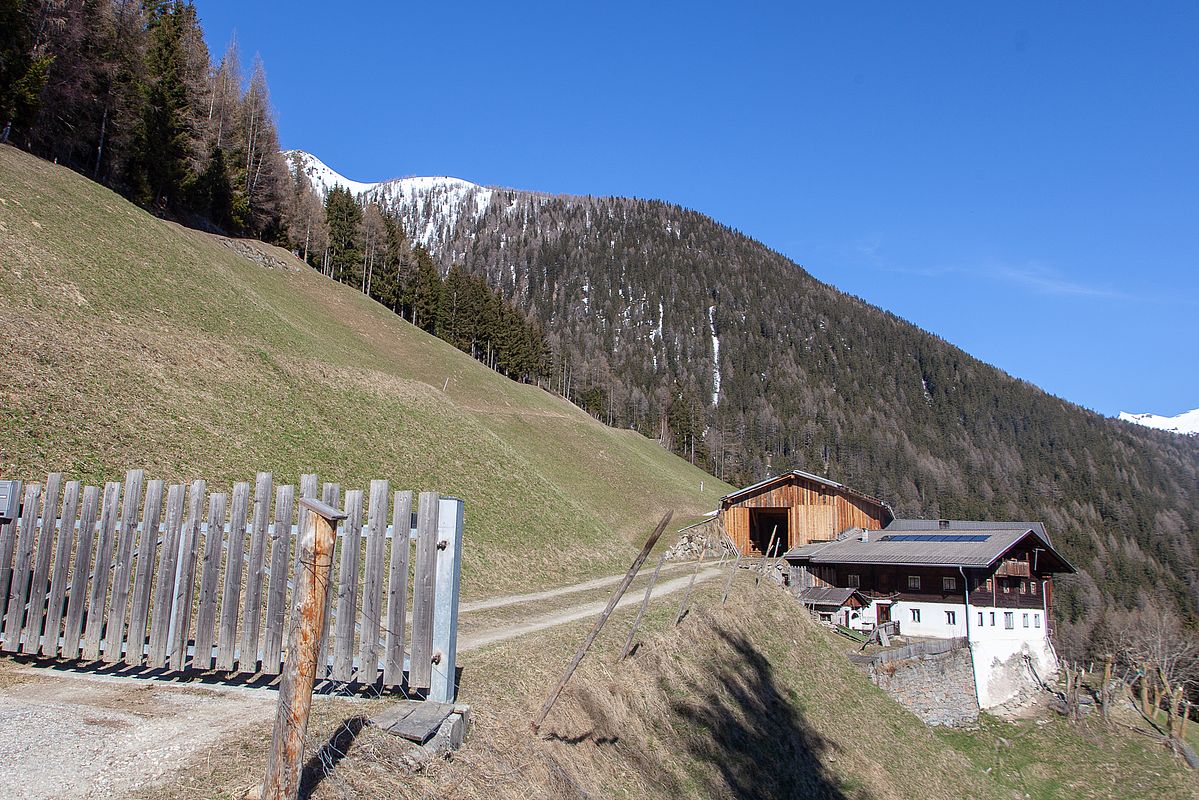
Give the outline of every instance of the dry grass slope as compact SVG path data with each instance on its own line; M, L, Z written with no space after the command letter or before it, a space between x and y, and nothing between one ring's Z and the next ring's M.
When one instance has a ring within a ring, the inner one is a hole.
M201 477L225 486L265 468L286 481L309 469L349 487L387 476L396 488L435 489L467 499L466 591L471 597L567 582L576 575L619 570L636 541L668 506L685 519L710 510L727 487L633 432L608 429L574 407L539 389L504 379L448 345L414 328L353 290L326 280L277 248L249 242L251 260L212 237L156 219L78 174L0 146L0 338L0 473L34 479L52 469L88 480L115 479L135 465L166 479Z

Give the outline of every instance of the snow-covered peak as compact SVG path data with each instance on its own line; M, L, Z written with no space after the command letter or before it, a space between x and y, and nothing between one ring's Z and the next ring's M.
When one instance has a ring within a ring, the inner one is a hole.
M323 198L337 185L348 189L355 197L374 202L399 214L410 238L435 252L450 239L456 226L465 220L473 223L483 216L492 200L493 190L456 177L442 176L405 177L378 182L353 181L341 175L312 154L297 149L283 152L291 169L298 168L308 177L317 193Z
M323 198L334 188L340 186L348 190L355 196L371 191L380 184L351 180L341 175L312 154L299 150L289 150L282 153L292 170L296 165L308 177L317 193Z
M1199 434L1199 408L1170 417L1162 416L1149 413L1136 414L1125 412L1120 412L1119 419L1152 428L1183 434Z

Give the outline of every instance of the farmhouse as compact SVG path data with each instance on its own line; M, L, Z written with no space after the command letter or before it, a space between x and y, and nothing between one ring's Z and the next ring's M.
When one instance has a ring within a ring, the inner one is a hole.
M1044 677L1058 669L1051 642L1053 574L1076 571L1053 547L1042 525L1036 523L933 520L895 520L881 530L861 526L845 532L833 541L808 543L791 548L784 556L789 568L789 582L801 596L823 589L852 590L869 603L861 609L848 605L831 613L855 628L868 629L894 621L903 636L966 639L971 649L980 707L990 708L1012 700L1029 681L1028 666Z
M881 529L891 522L894 516L889 506L877 499L826 478L797 470L772 477L722 497L719 514L721 523L738 551L748 555L778 555L792 548L813 542L830 541L847 529L855 527Z

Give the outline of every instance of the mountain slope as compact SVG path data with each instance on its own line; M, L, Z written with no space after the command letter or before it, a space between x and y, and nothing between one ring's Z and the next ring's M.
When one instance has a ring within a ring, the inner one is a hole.
M1199 434L1199 408L1170 417L1147 413L1136 414L1125 412L1119 413L1119 419L1124 421L1131 422L1150 428L1184 434Z
M826 474L891 501L901 515L1044 520L1084 572L1059 594L1068 642L1087 648L1092 626L1107 603L1132 606L1148 593L1166 597L1193 617L1199 604L1199 441L1144 430L1096 415L982 363L936 336L818 281L790 260L703 215L661 202L618 198L560 197L497 188L481 215L429 202L407 202L396 209L408 230L429 244L445 270L454 262L486 279L540 322L556 354L553 384L597 417L656 436L735 484L792 466Z
M0 147L0 337L6 344L0 370L0 474L32 480L52 469L86 480L114 479L133 466L170 480L203 477L223 486L266 468L289 482L308 469L349 487L386 476L396 488L433 489L467 499L466 593L473 596L561 582L580 574L617 571L667 506L687 518L711 509L724 486L634 432L610 429L543 390L507 380L447 344L414 328L356 291L327 280L275 247L224 240L157 220L96 183L8 147ZM254 261L222 243L244 248Z

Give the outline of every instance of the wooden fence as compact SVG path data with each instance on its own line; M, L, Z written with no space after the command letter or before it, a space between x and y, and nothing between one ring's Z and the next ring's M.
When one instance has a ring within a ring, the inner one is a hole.
M271 473L259 473L254 485L237 483L230 494L207 491L205 480L168 486L135 469L121 482L89 487L51 473L44 484L25 484L20 518L0 527L0 651L91 662L119 663L173 672L192 670L279 674L298 553L293 543L308 511L297 508L295 485L274 486ZM454 700L463 501L423 491L415 508L412 491L391 491L387 480L371 481L364 513L364 491L347 490L307 473L300 478L299 493L345 509L347 518L339 530L317 677L325 680L404 687L445 703Z

